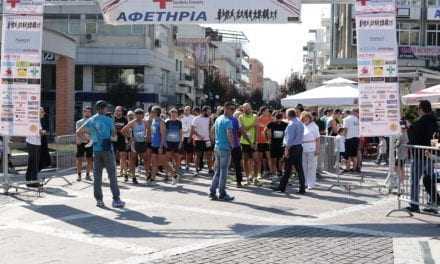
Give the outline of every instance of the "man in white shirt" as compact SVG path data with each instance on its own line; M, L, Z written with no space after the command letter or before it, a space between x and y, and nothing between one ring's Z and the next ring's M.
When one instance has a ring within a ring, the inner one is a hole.
M359 119L354 115L353 115L352 111L346 110L346 116L343 120L343 127L345 130L345 136L346 140L345 147L345 154L347 158L347 166L346 171L355 171L358 166L357 161L358 163L357 155L358 157L358 151L360 142L359 129ZM353 112L358 110L357 109L353 109Z
M189 168L189 164L193 162L194 148L192 143L191 134L191 128L194 117L191 113L191 109L192 110L190 106L186 106L184 109L184 113L182 119L181 117L182 127L182 132L184 140L183 141L183 147L184 157L186 164L186 169L188 172Z
M194 141L196 156L196 169L199 173L203 168L203 159L205 154L208 161L208 165L209 173L213 174L212 145L210 130L211 128L211 121L210 117L211 113L209 106L204 106L199 116L195 117L193 120L191 130L191 135Z

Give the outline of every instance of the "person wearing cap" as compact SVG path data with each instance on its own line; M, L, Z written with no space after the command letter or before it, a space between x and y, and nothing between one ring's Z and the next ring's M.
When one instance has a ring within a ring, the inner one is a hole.
M116 163L112 143L112 138L116 137L116 132L113 119L107 116L106 117L107 109L107 103L104 101L98 101L96 104L96 108L97 114L92 117L76 131L78 137L83 138L85 133L89 133L93 141L93 153L94 157L93 161L94 169L94 196L97 202L97 206L101 208L106 207L103 201L102 184L102 177L103 169L105 168L107 172L113 197L112 206L116 208L122 208L126 205L120 198L120 192L117 181L116 174Z
M171 172L173 186L179 181L179 177L177 171L180 165L180 161L181 157L180 153L182 149L183 144L182 123L178 118L178 112L176 108L172 108L170 111L170 118L165 122L166 130L166 136L167 158L168 162L166 162L168 170ZM168 165L171 164L171 166Z
M122 133L127 137L131 137L131 152L130 169L132 180L134 184L138 184L138 182L135 173L136 165L139 157L144 160L144 165L147 176L149 171L150 166L149 165L150 157L147 144L147 136L148 122L144 118L144 111L139 108L134 111L135 115L135 119L131 121L122 129ZM126 176L124 181L128 181L128 176Z

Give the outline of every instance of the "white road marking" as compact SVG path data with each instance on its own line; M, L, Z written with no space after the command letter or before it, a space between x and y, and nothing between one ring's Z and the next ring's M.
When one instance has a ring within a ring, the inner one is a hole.
M75 241L83 243L86 243L106 248L129 252L135 254L146 254L151 253L156 251L155 249L136 245L100 236L94 236L77 232L71 231L64 229L59 229L48 226L37 225L23 222L21 221L13 221L8 224L9 229L14 229L25 230L31 232L52 236Z

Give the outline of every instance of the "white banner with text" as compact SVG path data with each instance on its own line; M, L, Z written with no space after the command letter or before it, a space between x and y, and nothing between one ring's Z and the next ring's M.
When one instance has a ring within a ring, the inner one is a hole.
M362 137L391 136L400 134L400 105L398 71L398 49L396 33L396 6L394 0L363 0L356 3L356 23L357 39L358 73L359 81L358 85L360 94L359 103L360 133Z
M1 58L1 83L0 87L1 91L0 133L3 135L14 136L30 136L39 134L40 124L39 110L40 106L41 78L41 62L42 46L43 24L43 0L11 0L3 3L2 37Z
M301 5L300 0L224 0L116 0L97 0L102 11L105 22L113 25L136 24L260 24L273 24L280 23L299 22Z

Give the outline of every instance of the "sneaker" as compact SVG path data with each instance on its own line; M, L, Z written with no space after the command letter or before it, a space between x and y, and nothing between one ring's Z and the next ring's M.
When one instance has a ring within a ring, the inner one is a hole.
M176 185L177 183L177 175L176 177L172 177L172 185Z
M132 180L133 184L137 185L138 183L137 179L135 176Z
M237 184L237 188L243 188L243 186L239 181Z
M215 174L213 170L209 170L208 174L209 174L210 177L213 177L214 175Z
M86 181L92 181L92 179L90 175L86 175L86 179L85 177Z
M125 206L125 202L124 202L120 200L114 200L112 203L112 207L117 208L124 208Z
M218 199L217 195L215 194L209 194L209 198L213 201L217 201Z
M188 165L186 165L185 168L186 171L188 172L190 169Z
M129 179L127 175L125 175L124 178L124 182L127 183Z
M227 202L231 202L236 198L228 195L224 195L226 196L219 197L220 202L221 201Z
M258 187L261 187L262 185L262 184L258 179L254 179L253 184Z
M81 182L82 178L81 175L78 175L77 180L77 182Z
M424 212L428 213L437 214L439 213L437 209L433 208L424 208L423 211Z
M99 200L99 202L98 200L96 206L100 208L105 208L105 205L103 201Z

